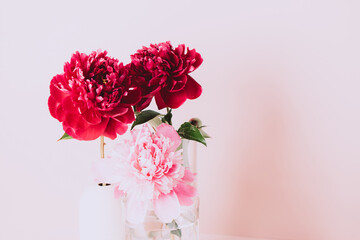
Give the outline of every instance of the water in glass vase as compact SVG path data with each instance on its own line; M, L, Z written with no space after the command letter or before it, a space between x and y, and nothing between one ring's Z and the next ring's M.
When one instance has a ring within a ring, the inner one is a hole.
M199 240L199 198L195 197L193 205L189 206L182 206L180 216L176 219L169 223L164 223L160 221L154 212L153 208L154 207L150 206L147 212L144 222L137 224L132 224L126 221L126 240Z

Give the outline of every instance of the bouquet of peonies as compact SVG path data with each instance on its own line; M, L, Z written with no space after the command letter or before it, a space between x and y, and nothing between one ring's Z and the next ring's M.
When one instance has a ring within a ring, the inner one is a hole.
M156 216L163 222L170 223L180 215L180 205L187 206L192 205L192 199L196 194L196 189L190 185L194 179L194 174L187 168L183 164L182 151L179 147L181 143L181 139L175 129L170 125L163 123L157 127L154 132L147 124L140 129L133 130L130 137L122 140L108 157L107 159L97 161L95 167L98 182L104 182L115 184L115 191L117 196L125 194L127 197L127 218L128 222L135 224L143 222L148 208L148 204L152 202Z
M170 223L180 215L180 206L189 206L193 204L193 198L196 194L196 190L192 183L194 179L194 175L183 158L182 139L194 140L206 145L207 134L203 131L201 121L197 119L192 119L188 122L183 123L176 131L172 124L172 109L178 108L188 99L196 99L202 94L202 88L189 74L199 67L203 60L200 54L182 44L174 48L169 41L144 47L131 56L131 62L125 65L117 59L108 56L106 51L95 51L90 54L76 52L64 66L64 72L53 77L50 86L50 96L48 100L48 104L51 115L61 123L65 132L61 139L93 140L101 137L102 158L104 158L104 136L114 140L118 135L122 135L128 130L128 125L132 123L130 136L121 138L114 149L105 159L101 159L95 163L96 180L100 183L107 183L115 186L115 196L124 196L127 200L126 208L128 222L135 224L143 222L150 203L158 219L165 223ZM147 109L154 97L158 110L166 109L165 113L155 111Z
M179 45L175 50L169 42L155 44L137 51L131 58L132 62L125 66L118 60L108 56L106 51L95 51L88 55L77 52L72 56L71 61L64 64L64 73L55 76L50 82L50 96L48 102L51 115L62 123L65 134L64 138L74 138L80 140L93 140L101 136L105 136L113 139L126 132L128 124L132 123L135 119L134 110L140 112L140 118L136 123L142 123L156 116L155 112L141 114L142 110L149 106L150 102L154 98L159 109L168 108L178 108L188 99L195 99L201 95L202 88L189 74L197 68L203 61L200 54L193 49L185 51L185 45Z

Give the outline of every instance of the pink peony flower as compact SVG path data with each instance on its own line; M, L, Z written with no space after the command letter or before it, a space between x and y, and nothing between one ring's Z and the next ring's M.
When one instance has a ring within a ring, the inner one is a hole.
M185 168L182 164L182 150L176 150L181 143L181 139L173 127L166 124L158 126L155 133L152 132L149 126L145 125L140 129L131 130L131 137L127 139L123 139L106 159L97 161L95 167L98 182L107 182L116 185L116 195L123 191L127 196L127 220L132 223L139 223L143 221L148 207L148 203L152 201L154 206L154 211L161 221L166 222L170 222L178 217L180 213L180 205L192 205L192 199L196 194L196 190L193 186L189 185L193 180L193 175L189 169Z
M64 73L57 75L51 80L50 89L50 95L48 102L50 112L53 117L62 122L64 131L75 139L82 140L92 140L101 136L105 136L115 140L117 134L122 134L126 132L128 124L134 121L134 113L131 107L140 100L140 91L132 85L128 75L128 70L116 59L108 57L107 52L95 51L89 55L77 52L73 55L70 62L65 63L64 68Z
M203 60L200 54L195 51L195 49L185 51L185 46L183 43L174 49L170 42L166 42L158 44L153 44L148 47L144 47L131 56L132 61L129 67L132 78L141 89L142 93L142 100L136 105L138 112L148 106L154 96L159 110L167 107L174 108L178 108L188 99L195 99L201 95L202 91L201 87L189 74L200 66Z

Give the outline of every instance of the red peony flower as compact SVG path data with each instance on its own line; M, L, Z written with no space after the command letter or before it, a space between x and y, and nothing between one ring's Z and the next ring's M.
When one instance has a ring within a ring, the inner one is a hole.
M126 132L128 124L134 121L135 117L132 108L141 98L141 94L139 89L131 84L131 80L128 76L128 70L116 59L107 56L107 51L94 51L89 55L77 52L73 55L70 62L65 63L64 68L64 73L54 76L50 85L50 96L48 100L48 104L51 115L62 123L64 131L69 135L78 140L93 140L101 136L105 136L115 140L117 134L122 134Z
M150 103L155 95L156 104L160 110L166 107L174 108L178 108L188 99L195 99L201 95L202 91L201 87L189 74L201 65L203 60L200 54L195 51L195 49L185 51L185 46L183 43L174 49L169 41L158 44L153 44L149 47L144 47L131 56L131 62L128 66L130 70L130 74L133 80L141 89L142 95L142 99L136 106L137 110L139 111L147 107Z

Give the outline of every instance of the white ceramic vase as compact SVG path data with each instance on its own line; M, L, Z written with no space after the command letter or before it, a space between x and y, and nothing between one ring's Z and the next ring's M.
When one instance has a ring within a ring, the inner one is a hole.
M120 198L116 199L114 196L114 186L99 186L95 184L86 188L81 196L79 210L79 226L80 240L121 240L125 239L125 233L124 214L122 214L123 204Z

